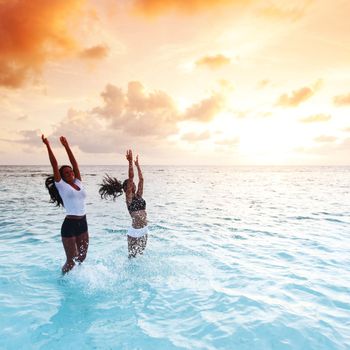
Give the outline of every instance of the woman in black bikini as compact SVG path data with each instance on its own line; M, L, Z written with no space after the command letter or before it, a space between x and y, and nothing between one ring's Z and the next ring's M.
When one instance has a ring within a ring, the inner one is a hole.
M142 255L147 243L148 233L147 221L146 204L145 200L142 198L143 192L143 184L144 182L137 155L135 162L135 165L137 169L139 181L137 191L134 181L133 159L132 150L127 150L126 157L129 163L129 169L128 173L129 177L122 183L115 178L113 178L107 175L103 180L103 182L100 186L99 192L102 198L114 197L113 199L121 195L124 191L125 195L127 208L132 219L132 224L128 231L127 237L129 258L136 257L138 253Z
M61 233L62 241L65 251L67 260L62 268L62 272L66 273L74 267L76 261L80 263L85 260L88 249L89 240L88 229L86 218L85 204L86 192L81 181L81 177L78 165L65 137L61 136L60 140L66 151L72 166L64 165L59 168L57 161L52 151L48 139L42 135L42 142L46 145L50 161L53 171L53 176L49 176L44 183L49 192L51 198L51 202L56 203L57 206L64 206L67 214L61 228Z

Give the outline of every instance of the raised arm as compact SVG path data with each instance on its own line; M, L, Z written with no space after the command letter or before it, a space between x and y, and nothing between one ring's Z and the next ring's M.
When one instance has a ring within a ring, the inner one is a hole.
M143 185L144 181L141 169L139 163L138 159L138 155L137 154L135 162L135 166L137 167L139 181L138 184L137 195L141 197L142 197L143 193Z
M77 162L71 150L67 140L65 137L61 136L60 139L60 140L66 151L73 169L75 177L79 180L81 181L81 177L79 167Z
M48 139L43 135L42 136L42 142L46 145L49 157L50 162L53 170L54 178L55 181L58 182L61 180L61 177L59 172L58 165L57 161L53 153Z
M128 180L126 194L126 199L127 203L131 203L133 192L132 194L133 186L134 173L133 166L133 157L132 152L131 150L127 150L126 155L126 159L127 159L129 164L128 173Z

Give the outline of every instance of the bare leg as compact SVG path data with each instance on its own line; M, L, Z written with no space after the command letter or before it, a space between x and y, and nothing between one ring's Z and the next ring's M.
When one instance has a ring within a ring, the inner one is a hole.
M65 250L66 256L66 262L62 268L62 272L65 273L69 271L74 267L75 263L75 259L77 258L78 254L76 242L76 238L74 237L62 237L62 242Z
M148 235L147 234L143 236L138 238L127 236L128 240L128 251L129 255L128 256L129 258L133 258L136 257L137 254L141 254L142 255L146 247Z
M89 237L88 232L85 232L76 237L76 242L78 253L77 260L80 264L81 263L85 260L87 254L89 242Z
M135 242L136 238L135 238L128 236L127 235L128 249L128 257L129 259L136 256L135 248L134 248L136 243Z
M145 250L147 244L148 236L146 233L145 235L139 238L139 249L138 253L142 255L144 250Z

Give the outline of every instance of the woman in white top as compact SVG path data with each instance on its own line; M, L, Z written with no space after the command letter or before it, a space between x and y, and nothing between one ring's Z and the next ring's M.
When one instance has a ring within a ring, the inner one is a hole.
M65 137L61 136L60 140L66 151L72 166L64 165L59 168L57 161L51 149L48 139L42 135L42 142L46 145L49 157L53 170L53 176L48 177L45 182L51 198L51 202L56 203L57 206L64 206L67 214L61 228L61 234L63 246L65 250L67 260L62 269L63 274L69 271L74 267L76 261L80 263L85 260L88 249L89 240L88 229L86 218L85 204L86 192L81 181L81 177L78 165Z

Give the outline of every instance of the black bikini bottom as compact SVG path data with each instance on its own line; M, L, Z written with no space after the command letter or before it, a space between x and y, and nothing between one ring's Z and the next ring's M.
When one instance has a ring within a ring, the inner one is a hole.
M61 236L64 237L74 237L79 236L79 235L88 231L88 227L87 222L85 214L83 217L79 218L72 218L66 217L62 225L61 230Z

